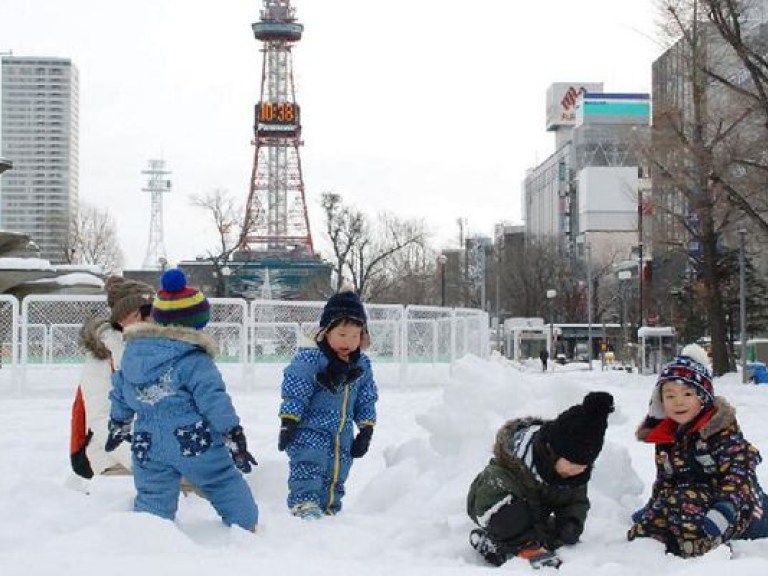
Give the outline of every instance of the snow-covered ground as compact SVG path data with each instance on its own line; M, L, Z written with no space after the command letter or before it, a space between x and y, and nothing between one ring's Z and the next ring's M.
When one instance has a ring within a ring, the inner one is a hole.
M8 369L0 370L0 574L4 576L69 575L139 575L246 574L375 575L486 574L491 570L533 573L527 562L515 559L498 569L487 566L466 543L472 524L464 512L467 487L489 457L496 430L506 419L527 415L550 417L577 402L590 390L606 390L615 395L617 409L610 419L606 442L589 489L593 505L581 543L560 553L565 562L558 573L613 576L664 574L711 576L724 574L755 575L768 573L768 540L736 543L732 560L721 549L691 561L665 556L660 545L650 540L625 541L630 513L647 498L654 474L652 448L634 441L634 429L643 416L654 377L614 371L584 370L584 365L558 366L555 373L541 374L538 361L517 368L500 359L480 360L469 356L457 364L450 377L436 376L436 385L402 387L387 366L375 367L380 389L379 418L370 453L352 468L342 514L311 523L291 517L285 508L287 457L276 449L280 375L278 367L260 367L247 377L238 366L223 369L259 467L247 477L261 510L257 535L223 526L207 502L193 495L182 498L176 523L131 511L133 488L130 477L99 477L84 492L69 470L68 449L69 411L78 371L74 368L31 371L23 390L13 389ZM768 456L768 386L742 385L735 374L715 380L716 392L733 402L746 436ZM768 465L760 465L761 483L768 488Z

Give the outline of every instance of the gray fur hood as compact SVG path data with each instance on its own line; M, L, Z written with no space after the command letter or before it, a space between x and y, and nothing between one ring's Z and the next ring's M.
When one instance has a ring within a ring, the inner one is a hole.
M106 330L112 329L110 322L104 318L93 318L85 323L81 329L80 334L80 342L82 346L96 358L100 360L104 360L110 357L110 351L104 342L102 337Z

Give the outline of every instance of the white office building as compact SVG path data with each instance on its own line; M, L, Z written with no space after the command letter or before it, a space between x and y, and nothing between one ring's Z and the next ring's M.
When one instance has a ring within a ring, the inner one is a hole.
M77 69L68 58L3 56L0 95L1 112L0 131L0 156L13 162L13 169L5 173L0 181L0 229L29 235L39 248L41 257L56 263L64 262L68 243L67 239L78 210L79 168L79 82Z

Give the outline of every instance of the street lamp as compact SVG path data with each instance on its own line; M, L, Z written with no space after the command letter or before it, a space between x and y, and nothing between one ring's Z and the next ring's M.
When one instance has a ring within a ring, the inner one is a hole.
M593 349L592 326L593 319L592 308L592 292L591 257L591 245L587 242L584 243L586 257L587 279L587 301L588 323L588 360L589 370L593 369L592 363Z
M740 297L740 342L742 366L742 383L748 383L747 360L747 343L746 294L746 270L745 253L746 229L738 229L739 239L739 275Z
M550 327L549 344L548 349L550 358L554 365L555 358L554 335L554 321L553 302L557 295L557 291L553 289L546 290L546 295L549 305L549 321Z
M438 264L440 268L440 274L441 296L441 307L445 307L445 269L447 258L446 254L440 254L437 259Z
M626 294L626 281L631 279L632 275L630 271L626 270L620 270L617 275L620 283L622 314L622 324L623 346L623 353L626 359L626 348L628 343L627 326Z
M229 296L229 277L232 271L229 267L225 265L220 269L220 273L222 277L223 281L223 295L225 298Z
M643 291L644 273L643 250L644 246L642 240L638 244L638 296L639 294L638 303L638 326L645 326L644 315L644 304L643 300L644 296Z

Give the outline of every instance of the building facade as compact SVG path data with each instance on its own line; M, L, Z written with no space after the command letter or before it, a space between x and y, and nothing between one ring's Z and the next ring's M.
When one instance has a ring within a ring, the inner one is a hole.
M574 82L552 84L547 95L547 128L555 133L556 151L543 162L529 171L524 183L523 210L527 236L533 239L555 239L563 252L578 252L578 243L591 242L594 255L606 255L600 260L629 258L633 245L638 243L638 216L643 189L647 187L647 173L642 167L642 149L649 137L650 99L648 94L604 93L602 83Z
M78 70L68 58L2 56L0 139L0 155L13 162L13 168L0 181L0 229L29 235L40 249L41 257L57 263L66 261L70 233L78 213L79 169L79 81Z

